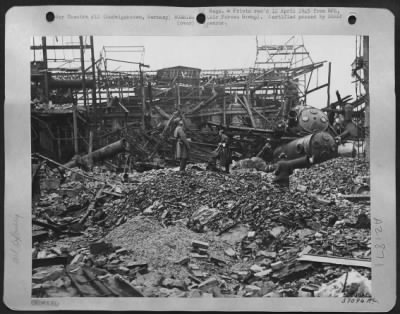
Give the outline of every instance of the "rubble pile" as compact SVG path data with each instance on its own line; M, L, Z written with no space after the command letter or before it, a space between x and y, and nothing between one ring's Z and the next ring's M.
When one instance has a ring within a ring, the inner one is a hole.
M184 176L173 169L163 169L131 174L126 179L109 172L85 173L89 178L75 178L69 173L65 182L42 198L33 207L36 232L47 233L41 237L33 236L35 245L33 249L33 296L67 295L72 296L109 296L204 297L309 297L342 296L370 296L371 248L369 200L365 195L361 198L349 197L369 174L367 165L350 158L338 158L308 169L296 170L292 176L290 189L274 186L272 174L249 169L236 170L229 174L206 171L204 165L192 165Z
M140 216L129 220L125 223L111 231L104 239L116 246L121 246L133 252L137 261L144 261L148 263L150 267L164 273L172 273L177 277L182 268L175 263L180 260L185 256L189 256L191 252L191 243L194 241L209 241L212 237L202 234L195 233L187 228L183 225L178 225L166 227L162 226L158 221L150 218ZM218 252L223 249L217 241L212 246L213 251Z

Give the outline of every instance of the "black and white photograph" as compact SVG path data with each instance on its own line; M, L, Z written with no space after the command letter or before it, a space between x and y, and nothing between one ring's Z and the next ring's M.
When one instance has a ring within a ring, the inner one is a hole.
M369 36L258 36L171 37L33 36L31 42L32 260L32 297L149 297L214 298L363 297L372 298L369 139Z
M389 311L396 302L396 201L394 16L389 10L365 8L288 7L43 6L15 7L7 11L5 27L4 178L4 303L10 309L31 311L77 310L140 311L302 311L375 312Z

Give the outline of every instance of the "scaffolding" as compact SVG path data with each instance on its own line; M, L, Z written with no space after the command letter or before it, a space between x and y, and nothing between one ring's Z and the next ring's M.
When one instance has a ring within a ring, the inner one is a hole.
M31 49L33 53L33 60L31 64L31 88L32 122L32 133L38 135L39 146L50 151L57 151L57 158L61 160L67 143L72 143L74 153L78 154L82 149L83 143L87 143L86 138L90 138L89 134L94 132L97 123L96 116L89 117L89 112L96 112L96 83L93 36L51 37L32 37ZM89 144L90 150L93 145Z
M364 148L364 156L366 161L369 161L370 129L369 123L370 119L369 112L370 112L369 105L370 107L369 98L369 36L356 36L355 41L355 59L352 64L352 76L356 79L352 82L354 83L356 99L353 105L354 109L357 114L356 125L363 130L363 140L361 144L365 145ZM362 140L358 136L357 141L358 156L360 156L360 141Z
M304 45L304 41L302 36L292 36L283 44L266 44L266 37L260 37L256 36L256 57L254 67L249 80L249 84L253 84L258 80L263 80L267 90L266 94L271 95L280 102L283 103L288 98L295 98L295 104L307 104L307 94L326 87L328 89L327 96L328 94L327 104L329 104L330 72L330 63L329 65L327 82L323 84L319 84L319 69L324 66L325 61L317 62L313 61L309 52ZM268 85L265 81L270 81Z
M43 36L41 37L33 37L32 40L31 50L33 51L32 74L35 84L38 89L39 97L44 97L44 102L49 102L57 104L61 103L60 99L56 100L57 96L57 92L68 90L77 106L83 106L87 110L96 106L96 79L94 67L94 51L93 36L48 37Z

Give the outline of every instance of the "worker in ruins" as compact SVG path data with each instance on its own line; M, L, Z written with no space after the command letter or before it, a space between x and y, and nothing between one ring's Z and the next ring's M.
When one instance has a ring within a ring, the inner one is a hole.
M217 160L219 160L220 164L220 166L225 168L225 172L229 174L230 168L231 163L232 165L232 152L230 148L230 138L225 134L224 130L220 130L219 133L219 143L217 147L214 151L211 152L211 156L208 162L207 166L207 170L216 171L218 171L217 164Z
M184 125L183 120L179 120L177 127L175 128L174 135L176 142L175 156L178 161L180 161L180 172L183 173L185 172L187 161L189 159L190 149L190 145L188 140L184 131Z
M229 173L230 164L232 163L232 153L230 147L230 141L229 137L225 134L224 130L220 130L219 132L220 140L217 150L218 150L218 155L220 162L221 167L224 167L226 173Z

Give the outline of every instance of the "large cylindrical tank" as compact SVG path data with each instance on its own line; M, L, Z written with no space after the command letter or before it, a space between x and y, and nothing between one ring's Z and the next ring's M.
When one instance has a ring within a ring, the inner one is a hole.
M328 129L329 125L328 119L326 115L320 110L316 108L310 107L306 107L300 111L297 118L299 127L304 131L310 133L314 133L320 131L325 131Z
M326 132L317 132L317 133L308 135L297 139L276 148L273 154L274 155L274 159L278 159L281 154L284 153L287 159L293 159L298 158L305 155L310 157L313 156L315 162L321 162L332 158L336 156L338 150L336 142L333 136Z

